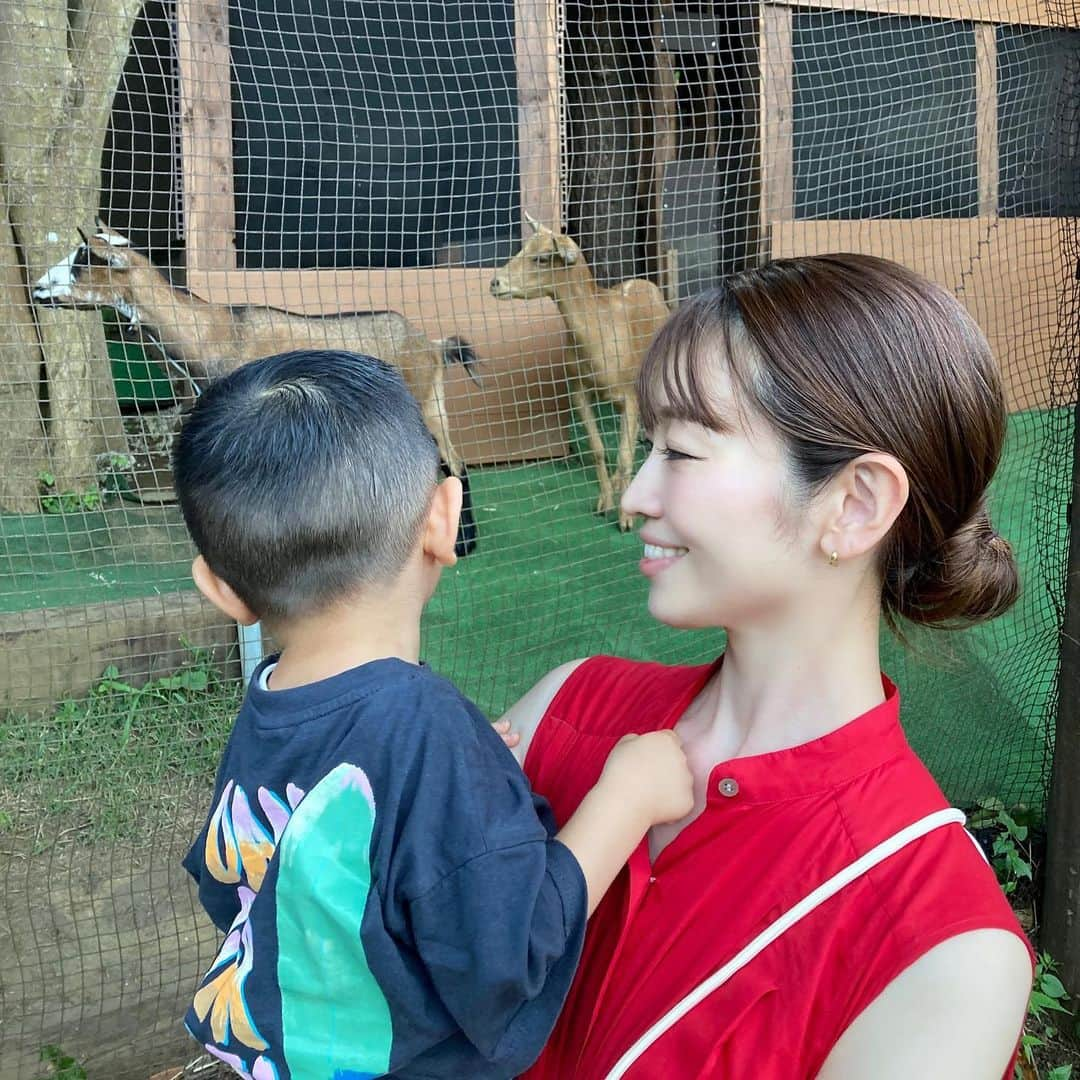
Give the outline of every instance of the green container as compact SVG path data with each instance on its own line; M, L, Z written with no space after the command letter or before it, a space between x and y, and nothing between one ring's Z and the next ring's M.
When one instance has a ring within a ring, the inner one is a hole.
M138 343L107 339L107 347L116 394L120 405L169 405L174 397L172 387L163 366L147 356L145 351ZM108 331L118 323L114 312L106 310L102 315Z

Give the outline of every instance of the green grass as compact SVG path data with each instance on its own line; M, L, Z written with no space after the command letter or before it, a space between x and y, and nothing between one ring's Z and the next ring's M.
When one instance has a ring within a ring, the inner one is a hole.
M135 687L117 678L115 669L109 669L85 701L65 701L47 718L9 713L0 720L0 833L10 830L22 836L31 835L33 848L47 848L64 828L113 839L145 833L204 800L241 697L237 682L222 683L206 655L193 650L188 663L175 674Z
M488 712L495 716L548 669L570 658L602 652L673 662L698 662L713 657L723 643L720 633L675 631L651 620L646 609L647 584L637 570L640 541L590 513L596 497L592 471L577 459L471 471L481 541L478 551L446 574L424 618L423 654L433 666L453 679ZM904 690L904 722L913 743L956 803L967 806L988 797L1041 809L1049 759L1048 704L1056 675L1058 620L1055 604L1063 578L1067 460L1059 460L1068 433L1064 414L1028 413L1012 418L1006 458L993 487L991 504L999 529L1014 543L1026 586L1017 609L989 626L958 634L914 634L907 649L883 632L884 666ZM29 807L74 819L108 835L119 835L174 807L179 792L206 789L237 703L238 687L219 685L198 658L189 668L207 675L205 687L152 684L150 691L105 686L85 702L65 702L51 718L10 716L0 722L0 806L10 817ZM173 509L150 516L126 509L111 521L103 513L0 519L0 606L27 608L189 587L187 550Z

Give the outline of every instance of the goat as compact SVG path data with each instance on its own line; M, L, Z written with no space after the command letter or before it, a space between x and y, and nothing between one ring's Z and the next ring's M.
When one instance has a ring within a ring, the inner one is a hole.
M493 297L525 299L548 297L555 301L574 345L571 393L573 406L585 428L594 461L599 487L596 513L608 514L630 482L639 424L634 382L647 346L669 313L659 288L644 279L631 279L608 289L598 288L578 246L568 237L544 226L525 214L533 233L518 253L497 271L489 287ZM593 396L612 401L622 417L615 483L608 474L605 450L592 406ZM633 517L619 509L619 527L624 531L632 527Z
M461 477L465 495L457 547L459 554L468 554L476 545L476 529L465 466L447 434L444 389L444 364L459 361L470 374L475 357L470 346L457 337L432 342L398 312L388 311L321 316L302 316L271 307L252 305L234 306L207 302L172 284L148 258L134 250L124 236L110 230L99 218L93 237L80 232L83 242L68 257L48 270L36 283L31 296L39 305L82 309L113 308L133 328L140 327L159 345L170 364L195 386L261 357L297 348L338 349L372 355L398 367L422 409L424 420L439 446L444 472Z

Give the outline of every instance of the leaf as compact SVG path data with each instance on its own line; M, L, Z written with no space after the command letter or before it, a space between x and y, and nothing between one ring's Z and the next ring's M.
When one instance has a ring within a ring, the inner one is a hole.
M1031 994L1029 1010L1037 1016L1044 1010L1048 1010L1067 1013L1069 1010L1064 1007L1059 1001L1042 993L1036 989Z
M1065 1064L1067 1065L1058 1066L1052 1069L1047 1075L1046 1080L1071 1080L1072 1074L1072 1064Z
M1060 998L1068 996L1065 988L1058 977L1050 972L1046 972L1039 978L1039 989L1045 994L1052 998Z
M203 668L186 671L182 677L185 688L194 691L205 691L209 683L209 673Z

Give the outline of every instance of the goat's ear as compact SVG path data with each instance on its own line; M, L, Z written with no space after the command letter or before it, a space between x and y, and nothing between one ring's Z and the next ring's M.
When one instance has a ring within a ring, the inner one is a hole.
M129 253L131 249L126 246L115 245L106 237L99 234L87 241L87 247L93 259L100 264L104 264L116 269L130 269L131 262Z
M579 252L575 245L565 236L557 235L555 238L557 253L564 265L574 265L580 257Z
M130 246L130 242L127 237L112 230L100 217L96 218L97 236L112 247L118 247L122 248Z

